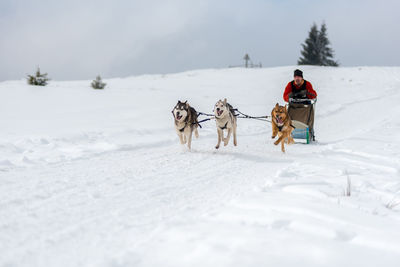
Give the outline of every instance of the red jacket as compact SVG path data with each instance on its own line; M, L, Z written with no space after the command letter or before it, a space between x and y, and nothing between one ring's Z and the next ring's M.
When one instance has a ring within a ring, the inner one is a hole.
M303 80L306 84L307 96L309 99L313 99L317 97L317 93L316 92L313 88L311 83L307 81ZM289 100L289 96L291 92L292 94L292 82L289 82L286 87L283 96L284 99L287 103ZM294 83L295 89L300 89L303 84L302 83L299 87L295 84Z

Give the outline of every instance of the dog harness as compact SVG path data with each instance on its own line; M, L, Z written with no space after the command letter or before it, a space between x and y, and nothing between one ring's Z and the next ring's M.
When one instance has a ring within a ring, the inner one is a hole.
M185 128L187 125L187 123L185 123L185 126L183 128L179 129L179 132L183 132Z
M187 119L189 118L187 118L186 117L185 122L184 128L183 126L180 130L179 128L179 132L183 132L186 127L188 123Z
M225 125L222 127L218 127L222 130L223 130L227 128L228 120Z
M229 104L226 105L230 108L229 116L232 124L233 122L233 117L231 116L234 116L233 113L234 115L234 111L231 105ZM222 127L218 127L222 130L227 129L227 125L229 121L227 121L225 125Z
M284 126L285 125L279 126L277 124L277 127L279 131L280 132L281 132ZM291 123L290 126L294 129L296 129L296 127L294 127Z

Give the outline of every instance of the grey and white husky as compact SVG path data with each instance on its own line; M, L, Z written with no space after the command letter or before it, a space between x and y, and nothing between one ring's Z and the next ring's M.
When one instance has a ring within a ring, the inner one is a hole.
M234 146L237 146L237 136L236 138L237 120L233 107L228 103L225 97L224 101L220 100L215 104L214 111L215 118L216 122L218 137L218 142L215 148L218 149L222 140L224 141L224 146L228 145L230 138L231 134L233 134L233 138ZM227 134L226 138L224 138L224 130L227 130Z
M174 122L176 131L182 145L187 143L189 150L191 149L192 133L194 132L197 139L199 137L198 130L197 131L198 126L198 122L197 118L198 116L196 110L192 107L190 107L186 100L185 102L178 101L178 102L172 111L174 118Z

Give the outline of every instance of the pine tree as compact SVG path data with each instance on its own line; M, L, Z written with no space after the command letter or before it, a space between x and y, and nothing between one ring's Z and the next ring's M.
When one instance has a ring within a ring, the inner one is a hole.
M98 75L95 80L92 81L91 85L93 89L104 89L104 88L106 85L106 83L103 83L101 78L100 75Z
M319 43L319 33L317 27L318 26L314 23L311 28L309 34L308 38L305 40L305 44L302 44L303 51L302 49L301 53L302 57L298 60L298 65L320 65L321 59L320 60Z
M47 82L51 79L47 78L48 73L41 74L40 72L40 68L38 67L35 75L28 75L27 80L28 84L33 85L39 86L43 86L47 85Z
M329 46L330 42L327 37L327 30L326 25L327 24L323 23L319 31L315 22L312 26L308 37L302 45L303 50L301 52L302 57L298 61L298 65L309 65L332 66L338 66L337 62L333 60L333 50Z
M332 48L329 47L330 43L330 42L327 36L327 30L326 25L324 22L321 26L321 28L319 36L321 49L322 63L321 65L326 66L339 66L338 62L333 60L333 56L334 52L333 52Z

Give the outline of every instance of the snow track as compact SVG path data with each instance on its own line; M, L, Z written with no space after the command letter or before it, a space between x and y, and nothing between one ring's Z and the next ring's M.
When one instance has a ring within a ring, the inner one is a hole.
M55 82L45 88L28 87L21 81L0 83L1 108L0 118L3 123L0 146L0 266L296 266L397 266L400 258L400 122L397 104L400 99L400 68L327 68L305 67L304 72L319 93L316 122L317 144L288 146L286 155L272 144L270 127L263 122L241 119L238 123L238 148L231 145L215 150L216 135L214 122L205 123L198 139L194 139L191 152L178 144L170 112L178 99L187 100L200 111L209 112L218 99L225 97L243 112L256 115L268 114L276 102L280 102L282 91L294 67L253 70L234 69L194 71L181 74L144 76L106 81L109 87L102 91L91 90L88 82Z

